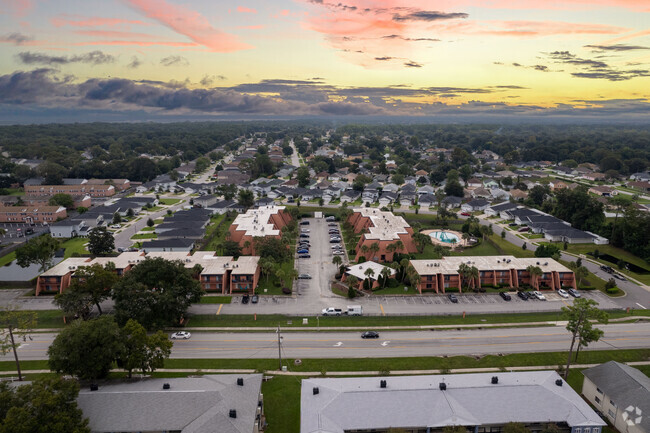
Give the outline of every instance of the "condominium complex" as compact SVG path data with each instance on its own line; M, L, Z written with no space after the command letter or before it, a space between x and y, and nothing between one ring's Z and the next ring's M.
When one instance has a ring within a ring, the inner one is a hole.
M30 224L39 223L52 223L58 220L66 218L67 215L66 208L61 206L2 206L0 209L0 222L21 223L26 223Z
M259 237L268 237L281 238L281 230L291 220L291 216L286 212L284 206L278 206L270 205L268 206L262 206L256 209L250 209L246 213L237 216L229 229L230 239L240 245L244 255L255 254L254 238Z
M236 260L229 256L216 256L214 251L198 251L191 255L185 252L154 252L150 253L136 252L125 252L116 257L82 258L68 258L40 275L37 280L36 293L37 297L40 293L61 293L70 286L75 273L79 268L99 264L104 266L109 262L114 263L116 273L120 276L138 264L148 259L159 257L168 260L180 260L186 268L193 268L198 263L202 268L199 278L204 291L224 294L253 293L258 284L260 273L258 256L243 256Z
M412 238L413 230L403 217L396 216L391 212L383 211L373 208L356 208L348 219L355 233L362 233L356 248L355 262L362 256L369 260L384 262L392 260L395 253L416 253L417 249Z
M553 290L565 287L576 288L574 272L551 258L516 258L512 256L451 256L436 260L411 260L410 263L421 278L416 287L420 293L427 291L444 292L448 288L457 288L462 291L459 269L462 264L478 269L478 277L469 280L469 288L480 288L484 285L502 286L518 288L522 285L529 285L536 289L548 289ZM541 276L532 279L529 270L529 266L538 267L542 272Z

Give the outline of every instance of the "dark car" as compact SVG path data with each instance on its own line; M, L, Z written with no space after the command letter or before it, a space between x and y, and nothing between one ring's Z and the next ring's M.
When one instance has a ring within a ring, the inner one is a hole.
M580 293L576 290L572 288L571 287L568 291L568 293L572 296L576 298L580 298L581 297Z
M506 301L510 301L512 299L510 295L506 292L500 292L499 295Z
M379 334L377 332L373 331L366 331L361 334L361 338L366 339L374 339L379 338Z
M331 238L330 243L340 243L341 241L341 239L339 238L337 239L332 239Z
M622 281L627 281L625 277L619 274L614 273L613 275L615 279L616 278Z
M329 216L324 219L328 222L333 222L337 219L333 216Z
M602 265L601 264L600 269L608 273L612 273L615 271L610 266Z
M259 298L257 294L254 294L251 298L251 303L253 304L257 304L259 300Z
M449 300L453 303L458 303L458 298L453 294L449 294L448 296Z
M526 292L522 291L518 291L517 294L522 300L526 300L526 302L529 298L528 294Z
M311 223L308 221L302 221L301 220L300 225L308 225Z
M311 257L309 254L300 254L298 257L298 258L303 259L307 259Z
M310 236L308 234L302 233L300 234L300 238L309 238Z
M248 304L250 299L250 296L248 294L244 294L246 295L243 295L242 300L241 299L242 304Z

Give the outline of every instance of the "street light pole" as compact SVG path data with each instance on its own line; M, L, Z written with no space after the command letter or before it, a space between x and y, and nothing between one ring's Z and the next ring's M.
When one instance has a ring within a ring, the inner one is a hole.
M278 350L279 366L279 370L282 370L282 362L281 347L281 343L282 339L280 331L280 327L279 324L277 329L278 341Z

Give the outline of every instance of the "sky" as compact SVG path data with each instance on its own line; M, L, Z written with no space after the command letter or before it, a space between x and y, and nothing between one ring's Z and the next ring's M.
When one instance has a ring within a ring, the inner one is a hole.
M53 121L202 119L313 116L407 116L437 119L553 118L649 121L650 117L650 0L249 0L0 0L0 123Z

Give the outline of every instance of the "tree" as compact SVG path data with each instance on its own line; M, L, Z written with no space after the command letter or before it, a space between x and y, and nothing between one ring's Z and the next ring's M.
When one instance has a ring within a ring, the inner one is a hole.
M118 224L122 222L122 218L118 211L113 214L112 224Z
M148 336L145 328L133 319L129 319L123 328L120 330L121 340L124 347L118 356L118 363L128 374L131 379L133 370L138 370L145 374L149 372L154 372L156 368L163 368L165 360L169 358L173 344L168 338L166 334L159 330L154 334Z
M30 240L16 250L16 263L23 268L31 265L32 264L39 264L39 272L43 272L51 267L53 258L55 253L59 247L59 242L48 234L46 234Z
M522 245L522 250L527 250L527 244L524 242Z
M583 279L587 277L589 274L589 272L587 268L583 266L581 266L581 259L579 264L576 260L576 262L569 262L568 267L573 270L578 285L582 285Z
M589 343L598 341L605 332L600 329L594 328L591 320L595 320L599 323L608 323L608 314L598 309L598 302L592 299L582 298L578 298L574 300L573 305L561 308L564 316L568 322L566 328L572 336L565 372L565 380L568 376L572 355L576 340L578 341L578 346L576 354L576 361L580 347L587 347Z
M391 181L395 184L399 186L403 184L404 182L404 177L402 174L396 173L391 176Z
M56 376L36 380L30 384L14 387L10 386L8 382L0 382L0 393L2 404L0 404L0 433L91 433L87 419L83 418L83 414L77 403L77 398L79 391L79 384L75 381Z
M114 236L105 226L99 226L88 231L88 243L87 248L90 253L96 256L100 256L112 253L115 247Z
M374 277L375 273L373 269L371 268L367 268L364 273L364 274L367 278L368 284L369 289L371 290L372 286L371 279Z
M457 179L452 181L448 181L445 186L444 190L447 195L448 196L464 197L464 190L462 186Z
M97 263L90 266L81 267L76 270L74 279L70 286L62 293L55 296L55 303L68 315L77 315L85 320L87 318L90 311L84 304L96 306L100 315L102 314L101 303L110 297L110 289L119 279L115 271L115 263L109 262L105 267ZM81 309L75 312L76 307Z
M303 188L307 186L309 184L310 178L309 170L306 166L302 166L297 169L297 170L296 174L299 186L299 187Z
M155 224L154 220L150 218L149 217L146 223L147 226L149 227L153 227Z
M87 207L79 206L76 210L80 215L88 211L88 209Z
M61 331L54 340L48 349L48 363L52 371L76 376L83 380L94 380L104 378L108 375L115 359L122 349L120 330L112 316L101 316L103 317L87 321L76 321Z
M19 380L22 381L22 375L18 355L16 350L17 348L16 340L26 341L29 336L30 330L36 326L36 312L19 310L13 307L10 306L0 309L0 353L3 355L13 351L16 364Z
M239 191L238 196L238 203L245 208L249 208L253 206L255 201L254 200L254 195L252 191L243 189Z
M332 263L338 267L341 266L342 262L342 258L338 255L335 255L332 260Z
M369 250L372 255L371 257L374 259L376 258L376 254L380 251L380 247L378 242L374 242L370 245Z
M275 263L272 259L268 258L264 258L260 259L259 263L261 274L265 276L267 283L269 277L273 272L275 269Z
M134 267L115 284L112 291L112 298L115 303L115 315L118 323L125 324L131 317L148 329L157 329L180 323L190 305L199 301L202 293L201 285L193 276L191 270L186 268L181 261L171 261L160 258L154 258L145 260Z
M232 256L238 258L242 253L242 249L240 245L236 242L231 240L226 240L221 243L220 247L224 256Z
M391 276L391 269L387 267L383 267L381 271L380 270L380 275L382 279L382 288L385 288L389 277Z
M530 277L531 286L532 286L536 289L538 289L538 280L543 274L543 272L541 268L537 266L531 265L529 265L526 269Z
M549 244L540 244L536 249L534 253L535 257L546 257L550 258L560 254L560 250L557 246Z
M508 422L503 428L502 433L530 433L530 431L523 423L513 422Z
M350 275L347 279L347 281L349 288L355 288L358 286L359 282L358 278L356 276L352 275Z
M60 194L56 194L49 199L48 204L51 206L62 206L68 209L72 209L74 206L74 201L72 197L68 194L62 193L58 193Z

